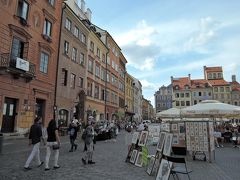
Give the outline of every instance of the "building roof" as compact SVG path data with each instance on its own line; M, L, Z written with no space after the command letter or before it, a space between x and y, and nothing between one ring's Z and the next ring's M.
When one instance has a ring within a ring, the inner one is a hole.
M172 82L173 86L173 87L178 86L179 86L179 90L184 89L185 89L186 84L188 87L189 85L189 89L191 87L190 80L190 78L188 77L183 77L179 78L173 78Z
M216 79L214 80L208 80L209 84L213 86L227 85L229 85L231 84L223 79Z
M209 72L222 72L223 71L221 66L216 66L218 67L205 67L205 71L208 73Z
M194 79L196 80L191 80L191 88L205 88L209 86L210 86L210 85L207 80L203 79Z
M230 82L230 83L232 87L232 91L240 91L240 84L236 81L232 81L234 82Z

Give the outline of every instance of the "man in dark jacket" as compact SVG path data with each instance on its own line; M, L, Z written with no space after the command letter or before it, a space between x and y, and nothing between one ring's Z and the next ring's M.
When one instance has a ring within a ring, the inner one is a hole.
M71 150L70 148L69 152L73 152L73 147L76 151L77 147L77 144L75 144L75 141L77 137L77 133L79 129L79 124L77 119L73 119L69 126L68 130L70 139L71 146Z
M29 166L33 158L36 156L37 161L38 163L38 167L40 167L43 163L44 162L40 161L40 150L39 150L41 138L42 138L42 129L40 124L42 120L40 119L42 118L39 117L35 118L34 123L31 127L30 129L29 138L29 146L33 145L33 147L31 153L28 158L24 166L24 169L28 170L32 169Z

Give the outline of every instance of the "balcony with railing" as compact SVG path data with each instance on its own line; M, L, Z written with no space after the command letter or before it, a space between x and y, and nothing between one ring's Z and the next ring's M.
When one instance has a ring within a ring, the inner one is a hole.
M32 63L23 59L19 58L11 58L11 55L8 53L1 53L0 56L0 75L4 73L5 72L7 72L13 75L15 79L16 78L20 78L21 77L26 78L27 81L31 81L35 76L35 64Z

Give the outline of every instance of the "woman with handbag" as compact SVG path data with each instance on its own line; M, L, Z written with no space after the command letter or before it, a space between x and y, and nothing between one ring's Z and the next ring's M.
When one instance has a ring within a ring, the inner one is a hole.
M61 167L58 165L59 151L60 145L60 141L58 133L58 129L56 125L56 121L53 119L49 122L47 129L48 139L47 137L46 152L45 167L45 171L46 171L50 170L49 165L49 161L51 153L51 149L53 150L55 155L54 156L54 169L57 169Z

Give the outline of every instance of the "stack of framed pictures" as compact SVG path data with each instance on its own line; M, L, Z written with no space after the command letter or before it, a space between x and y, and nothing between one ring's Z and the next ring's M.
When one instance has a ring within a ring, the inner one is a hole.
M128 157L130 158L129 162L139 167L142 167L143 163L143 160L142 155L143 155L141 151L143 146L145 146L147 142L148 136L148 131L141 131L141 133L139 132L134 132L133 135L132 140L132 144L130 149L128 153Z

